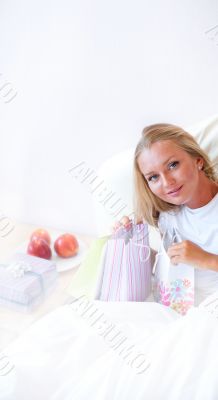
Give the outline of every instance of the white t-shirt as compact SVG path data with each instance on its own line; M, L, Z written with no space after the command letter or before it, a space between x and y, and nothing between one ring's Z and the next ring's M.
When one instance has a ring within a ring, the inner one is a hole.
M161 234L167 231L173 238L177 233L180 240L189 240L198 245L204 250L211 253L218 254L218 192L209 203L202 207L194 209L192 209L186 206L182 206L176 211L161 212L158 223ZM202 269L195 267L195 288L196 304L198 304L208 296L216 290L218 290L218 272L207 269Z

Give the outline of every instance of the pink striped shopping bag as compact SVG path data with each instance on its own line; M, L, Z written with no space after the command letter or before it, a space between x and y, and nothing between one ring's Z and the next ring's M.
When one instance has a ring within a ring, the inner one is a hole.
M126 227L121 227L117 232L110 236L105 245L104 253L101 262L101 276L99 277L97 298L104 301L145 301L151 292L151 262L148 232L148 225L143 223L137 224L132 222Z

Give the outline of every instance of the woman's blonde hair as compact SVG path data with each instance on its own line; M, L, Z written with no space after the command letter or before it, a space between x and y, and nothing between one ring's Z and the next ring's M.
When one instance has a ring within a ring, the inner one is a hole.
M152 193L145 178L140 170L138 163L138 158L144 149L149 149L153 143L160 141L169 140L173 141L178 147L185 151L194 158L200 157L203 159L204 163L203 169L207 177L211 180L215 182L217 181L215 171L209 158L205 152L200 148L194 137L181 128L175 125L163 123L148 126L142 130L142 137L136 147L134 155L134 195L133 199L135 219L137 223L143 220L154 226L158 226L158 220L160 212L164 211L177 210L180 208L176 205L171 204L162 200Z

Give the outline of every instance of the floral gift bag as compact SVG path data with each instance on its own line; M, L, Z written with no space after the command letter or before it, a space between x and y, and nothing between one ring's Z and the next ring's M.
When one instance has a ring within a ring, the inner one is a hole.
M177 242L182 241L178 234L174 231L172 236L166 232L163 237L159 252L158 251L153 269L154 275L153 292L155 301L164 305L172 308L180 314L185 315L189 309L194 305L194 268L188 265L180 263L176 265L172 264L167 254L167 250L170 244L177 241Z
M132 220L127 227L120 227L114 234L110 236L105 245L104 256L101 262L101 273L99 274L95 298L104 301L145 301L151 292L151 260L148 233L148 225L141 223L136 225Z

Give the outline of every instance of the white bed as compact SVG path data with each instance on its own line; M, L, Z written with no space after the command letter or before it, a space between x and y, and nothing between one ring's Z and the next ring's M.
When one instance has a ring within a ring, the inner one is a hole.
M218 396L218 349L217 345L218 329L218 319L203 309L194 308L184 317L166 307L156 303L116 302L105 303L94 300L92 311L97 308L97 317L102 316L97 322L89 313L83 314L88 305L81 304L65 305L52 312L33 325L16 341L6 349L6 354L15 367L11 373L1 379L1 399L8 400L75 400L143 400L161 400L165 398L169 400L216 400ZM106 334L113 323L115 332L120 332L119 339Z
M5 376L0 376L0 399L11 400L143 400L212 400L218 400L218 348L217 344L218 332L217 308L211 315L208 308L195 307L188 312L186 316L182 316L169 308L153 302L112 302L90 301L86 297L60 307L35 323L20 337L3 351L15 368ZM131 151L104 164L100 171L108 186L119 193L129 205L129 212L131 212L131 192L129 170L131 163ZM218 117L216 116L199 125L195 131L201 136L202 146L208 150L214 161L218 161L217 146ZM95 209L99 235L107 233L113 219L95 199ZM158 233L153 231L150 244L154 249L158 247ZM123 168L124 175L116 173L118 166Z

